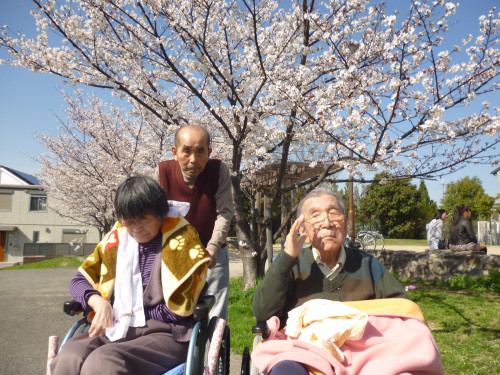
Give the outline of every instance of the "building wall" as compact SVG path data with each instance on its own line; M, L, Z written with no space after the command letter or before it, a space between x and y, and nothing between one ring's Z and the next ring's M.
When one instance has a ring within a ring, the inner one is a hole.
M87 234L83 240L86 243L95 243L99 242L99 233L96 228L73 223L68 219L60 216L49 208L43 211L30 211L30 202L32 196L39 196L46 195L43 189L39 186L28 185L26 186L8 186L2 185L0 190L13 192L12 197L12 206L10 211L0 211L0 226L9 227L7 226L18 227L13 231L8 231L5 249L5 262L22 262L23 256L24 244L34 242L34 232L39 232L38 243L60 243L70 241L73 233L75 240L79 239L82 240L82 232Z

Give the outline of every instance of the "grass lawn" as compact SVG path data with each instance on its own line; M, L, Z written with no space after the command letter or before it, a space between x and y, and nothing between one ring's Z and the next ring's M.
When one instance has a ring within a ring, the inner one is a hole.
M54 268L75 267L79 267L82 263L85 257L79 257L73 256L75 257L62 257L45 260L38 262L30 263L21 265L17 265L3 268L3 270L16 269L33 269Z
M436 341L442 357L445 374L455 375L462 374L500 374L500 361L498 357L500 350L500 295L487 292L472 292L456 291L428 286L420 286L417 290L409 292L411 297L422 309ZM245 346L251 346L253 336L250 331L255 321L252 315L251 304L254 289L243 292L241 288L241 278L231 280L229 296L229 320L231 331L231 350L237 354L241 354Z

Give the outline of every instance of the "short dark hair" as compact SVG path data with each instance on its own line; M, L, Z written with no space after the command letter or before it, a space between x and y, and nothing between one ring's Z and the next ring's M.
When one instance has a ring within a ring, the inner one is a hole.
M211 140L211 139L210 135L208 131L205 127L199 125L195 125L189 124L188 125L184 125L178 128L175 133L174 136L175 146L178 147L178 135L181 130L187 127L192 127L197 128L203 131L205 134L207 141L207 147L210 148Z
M118 220L129 219L139 219L144 218L147 214L153 215L162 220L166 217L169 208L167 196L165 192L157 181L150 177L141 175L128 178L120 184L116 192L114 201L115 213Z

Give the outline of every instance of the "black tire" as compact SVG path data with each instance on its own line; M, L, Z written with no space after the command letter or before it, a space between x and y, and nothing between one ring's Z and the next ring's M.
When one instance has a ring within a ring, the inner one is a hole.
M218 360L216 373L219 375L230 375L230 331L229 326L226 325L223 336L223 339L221 343L221 347L219 352L219 356Z
M242 356L241 371L241 375L250 375L250 357L249 348L245 346Z

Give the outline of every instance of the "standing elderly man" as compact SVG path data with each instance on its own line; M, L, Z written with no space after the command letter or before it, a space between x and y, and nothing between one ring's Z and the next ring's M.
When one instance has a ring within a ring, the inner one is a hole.
M207 279L208 287L207 293L216 296L216 303L210 312L210 316L218 316L227 320L228 310L229 258L226 237L233 214L233 201L232 197L230 173L226 164L217 159L211 159L210 135L205 128L195 125L187 125L179 128L175 135L175 145L171 148L175 159L159 162L156 173L156 177L171 200L190 202L190 209L186 216L187 221L196 228L202 242L212 259Z
M256 290L253 301L253 312L258 322L264 322L272 316L279 316L282 327L285 323L288 311L310 300L319 298L337 301L351 301L397 297L408 298L403 288L376 258L365 252L343 246L347 231L344 202L337 194L321 189L316 189L305 196L298 206L298 219L293 223L287 236L285 248L268 270L262 283ZM307 238L313 246L303 247ZM295 235L300 231L300 236Z

